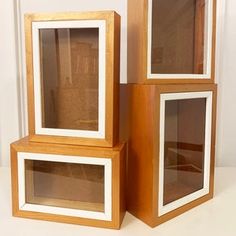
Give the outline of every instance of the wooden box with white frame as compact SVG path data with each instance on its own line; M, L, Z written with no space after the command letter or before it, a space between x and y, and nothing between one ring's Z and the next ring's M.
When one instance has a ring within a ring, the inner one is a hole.
M181 1L171 0L128 0L128 83L150 84L207 83L213 83L215 75L215 45L216 23L216 0L185 0Z
M25 15L26 48L27 66L28 96L28 106L29 128L30 141L68 144L77 145L85 145L111 147L115 145L119 140L119 78L120 20L120 16L112 11L98 12L39 14L38 13Z
M86 225L91 226L119 229L126 210L124 193L125 179L125 167L126 145L122 144L118 145L113 148L64 145L29 142L29 138L27 137L16 142L11 145L12 189L13 215L20 217L60 222Z
M216 100L217 87L213 84L206 84L198 85L129 85L130 107L130 132L128 162L128 175L127 180L128 190L127 208L130 213L139 218L152 227L156 226L202 203L213 197L215 140Z

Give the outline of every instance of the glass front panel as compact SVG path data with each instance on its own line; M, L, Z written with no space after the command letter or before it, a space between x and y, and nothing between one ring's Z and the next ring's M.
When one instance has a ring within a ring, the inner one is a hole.
M98 131L98 78L99 32L99 28L65 28L60 29L39 29L40 41L41 85L42 103L42 128L51 128Z
M207 14L207 1L203 0L152 0L152 26L151 30L152 34L151 53L151 74L205 74L207 67L206 63L207 43L207 22L206 18Z
M79 164L71 163L54 162L33 160L25 160L25 172L26 180L25 178L26 194L26 203L36 204L50 206L83 210L104 212L104 166L98 165Z
M165 102L165 127L164 138L164 189L163 204L165 205L170 203L203 188L204 182L204 164L205 136L206 98L197 98L193 99L169 100Z

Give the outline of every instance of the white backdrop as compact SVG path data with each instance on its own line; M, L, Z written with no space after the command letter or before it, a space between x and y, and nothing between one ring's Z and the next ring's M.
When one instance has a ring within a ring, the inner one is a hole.
M24 108L26 104L25 91L25 72L24 49L24 41L23 14L27 12L44 12L67 11L104 10L115 10L122 16L121 29L121 82L126 84L127 78L127 0L101 0L97 1L91 0L68 0L66 1L52 0L45 1L41 0L0 0L0 33L1 37L0 52L0 67L1 71L0 88L0 165L9 166L9 144L27 132L27 126L26 111ZM236 144L236 136L234 136L236 129L235 121L236 119L236 107L233 102L236 101L236 79L234 79L236 72L235 60L236 48L236 33L235 29L236 25L236 0L218 0L218 15L217 60L216 66L217 76L217 81L219 84L218 109L217 136L217 146L216 150L217 156L217 165L226 166L224 165L236 166L236 151L234 147ZM18 12L16 7L18 3ZM17 59L19 53L19 61Z
M17 67L15 37L14 9L13 0L0 0L0 66L0 70L1 74L0 83L0 165L8 165L9 161L9 143L15 140L19 137L20 128L19 124L18 85Z
M224 28L222 35L221 49L221 52L217 66L218 66L219 89L218 104L218 112L217 143L217 164L223 166L236 166L236 110L236 1L234 0L221 0L226 3L225 7ZM220 9L222 14L223 9Z

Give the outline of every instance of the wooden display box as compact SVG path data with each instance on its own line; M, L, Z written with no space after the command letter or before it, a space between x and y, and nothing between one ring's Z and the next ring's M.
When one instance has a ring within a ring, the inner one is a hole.
M39 14L25 14L26 48L27 66L29 135L30 141L56 143L78 145L113 147L119 140L118 124L119 120L119 84L120 42L120 16L116 13L112 11L105 11L103 12L69 13Z
M85 225L92 226L119 229L126 211L124 191L125 179L125 170L126 144L121 144L113 148L105 148L65 145L60 145L30 142L28 137L11 144L11 160L12 182L13 215L19 217Z
M211 84L207 85L129 85L130 101L130 135L129 144L127 190L128 191L127 208L129 212L149 225L153 227L158 225L212 198L213 194L214 172L215 140L216 100L216 85Z
M128 83L152 84L203 83L213 83L215 75L215 45L216 23L216 0L188 0L184 1L168 0L128 0Z

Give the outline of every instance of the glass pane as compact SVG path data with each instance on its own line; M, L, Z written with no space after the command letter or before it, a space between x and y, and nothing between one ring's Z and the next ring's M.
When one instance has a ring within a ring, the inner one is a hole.
M204 163L205 125L206 103L206 98L197 98L195 99L171 100L165 102L165 127L164 160L164 205L165 205L203 188L204 180Z
M75 209L104 212L104 166L96 165L79 164L55 162L32 160L26 160L25 162L26 170L25 168L26 184L26 202L28 203Z
M201 74L206 73L206 61L205 59L206 55L205 40L207 27L205 18L207 6L206 8L207 1L203 0L153 0L152 13L152 25L151 72L154 74Z
M75 29L40 29L41 76L42 88L42 127L47 128L53 128L98 131L98 57L99 51L98 47L99 41L99 32L98 28L77 28Z

